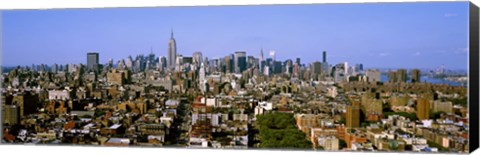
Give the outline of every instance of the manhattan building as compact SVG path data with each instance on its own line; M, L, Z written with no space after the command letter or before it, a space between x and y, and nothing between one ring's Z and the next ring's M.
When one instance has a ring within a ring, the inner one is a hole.
M175 68L177 57L177 49L176 42L174 38L173 30L172 29L170 39L168 45L168 65L167 65L169 69L171 69Z
M90 71L98 71L99 67L99 53L91 52L93 53L87 53L87 69Z

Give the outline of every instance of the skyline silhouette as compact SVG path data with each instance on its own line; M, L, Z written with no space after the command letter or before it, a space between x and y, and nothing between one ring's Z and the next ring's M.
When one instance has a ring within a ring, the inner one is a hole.
M321 60L323 50L328 52L328 59L331 64L346 62L350 64L362 63L368 68L435 68L443 65L451 69L466 69L468 65L468 2L427 2L421 3L322 4L304 5L219 6L197 7L122 8L96 9L30 10L3 11L3 66L10 66L38 64L50 64L86 63L86 52L100 52L100 62L105 63L111 58L115 61L140 54L148 55L151 51L157 56L167 56L168 39L172 28L175 32L175 38L177 42L177 53L186 56L191 56L193 52L200 51L209 58L219 58L237 51L246 51L247 55L258 57L262 48L264 52L275 51L278 60L301 58L303 64Z

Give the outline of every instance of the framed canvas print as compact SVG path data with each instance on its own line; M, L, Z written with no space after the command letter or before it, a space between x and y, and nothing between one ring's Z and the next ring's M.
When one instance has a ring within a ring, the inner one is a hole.
M449 2L421 2L318 4L195 6L88 8L1 10L2 54L1 67L1 145L68 146L246 150L284 150L329 153L337 152L416 153L469 153L478 148L479 135L478 48L478 6L468 1Z

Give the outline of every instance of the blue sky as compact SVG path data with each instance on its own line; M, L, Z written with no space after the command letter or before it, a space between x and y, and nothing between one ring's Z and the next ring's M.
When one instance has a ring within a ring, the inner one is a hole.
M466 69L468 53L468 2L431 2L429 3L390 3L344 4L290 5L189 7L131 8L89 9L26 10L6 11L2 13L3 50L2 65L9 66L39 64L50 64L86 63L86 52L95 51L100 53L100 62L105 63L112 57L115 62L130 55L149 54L151 47L157 56L166 56L170 31L173 27L179 53L189 57L194 51L199 51L210 58L218 58L239 50L246 51L248 55L258 56L262 47L266 57L271 49L277 52L277 59L284 60L288 58L294 59L299 56L304 64L322 59L321 51L327 51L329 63L337 63L346 61L350 64L363 63L365 67L426 68L433 68L444 64L446 68L457 69Z

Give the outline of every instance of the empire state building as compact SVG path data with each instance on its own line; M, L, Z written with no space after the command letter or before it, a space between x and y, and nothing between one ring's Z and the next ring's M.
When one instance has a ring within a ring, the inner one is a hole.
M175 67L177 53L176 50L176 42L173 36L173 29L171 32L171 37L169 41L168 48L168 68L172 69L173 68Z

